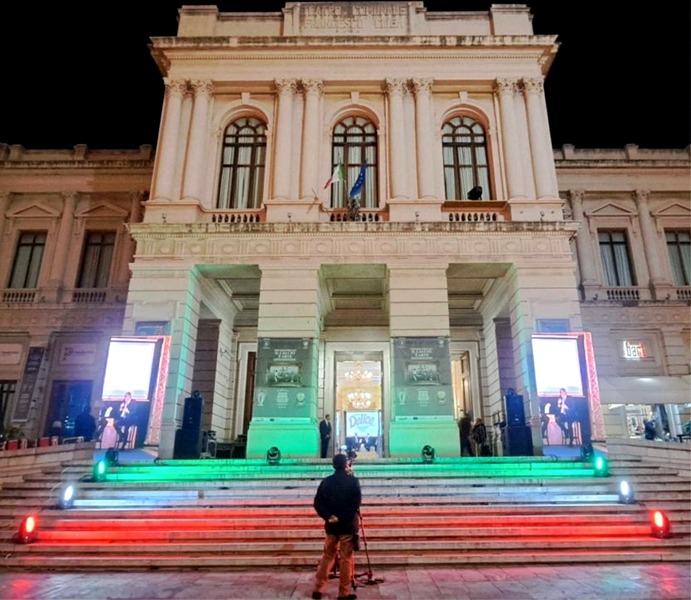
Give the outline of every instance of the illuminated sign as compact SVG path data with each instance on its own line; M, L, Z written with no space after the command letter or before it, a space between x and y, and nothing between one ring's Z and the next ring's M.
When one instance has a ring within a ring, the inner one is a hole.
M649 354L645 345L642 341L635 341L623 340L622 344L623 354L623 358L630 360L640 360L648 358Z

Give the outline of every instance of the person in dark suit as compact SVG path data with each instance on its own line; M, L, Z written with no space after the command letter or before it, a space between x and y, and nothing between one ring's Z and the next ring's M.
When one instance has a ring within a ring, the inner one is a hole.
M337 554L339 558L339 581L338 598L344 600L353 600L358 597L351 591L354 571L354 553L358 548L359 513L362 497L359 481L352 472L349 459L343 454L337 454L333 459L334 473L321 481L314 499L313 505L318 515L323 519L326 536L322 555L315 578L314 590L311 597L315 600L320 600L325 589Z
M86 442L92 441L97 427L96 421L91 413L88 405L85 405L83 411L75 418L74 427L74 435L83 437Z
M330 421L330 415L326 414L322 420L319 425L320 438L321 442L321 458L326 458L328 453L328 449L330 444L331 438L332 427Z

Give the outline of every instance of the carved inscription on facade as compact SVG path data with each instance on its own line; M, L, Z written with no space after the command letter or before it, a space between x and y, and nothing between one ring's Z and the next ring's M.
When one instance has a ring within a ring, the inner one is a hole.
M300 31L302 35L316 34L321 35L339 35L348 34L365 35L370 32L378 34L405 34L408 29L408 7L406 3L391 3L377 2L357 4L353 3L337 3L305 3L300 5Z

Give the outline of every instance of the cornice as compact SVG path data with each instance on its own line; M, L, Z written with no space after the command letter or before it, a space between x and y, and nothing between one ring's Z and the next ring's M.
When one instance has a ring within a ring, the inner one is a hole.
M98 170L103 169L145 169L149 170L153 169L154 159L147 160L121 160L107 161L69 160L47 161L25 160L14 160L0 161L0 169L20 169L24 170L41 169L63 169L67 170L86 169Z

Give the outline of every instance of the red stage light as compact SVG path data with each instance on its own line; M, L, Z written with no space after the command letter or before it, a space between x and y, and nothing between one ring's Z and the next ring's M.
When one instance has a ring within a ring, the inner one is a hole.
M19 527L16 538L17 542L22 543L29 543L34 541L37 539L38 529L38 519L33 515L29 515L23 519Z
M666 514L659 510L655 510L650 515L652 534L654 537L663 538L671 537L671 527L669 519Z

